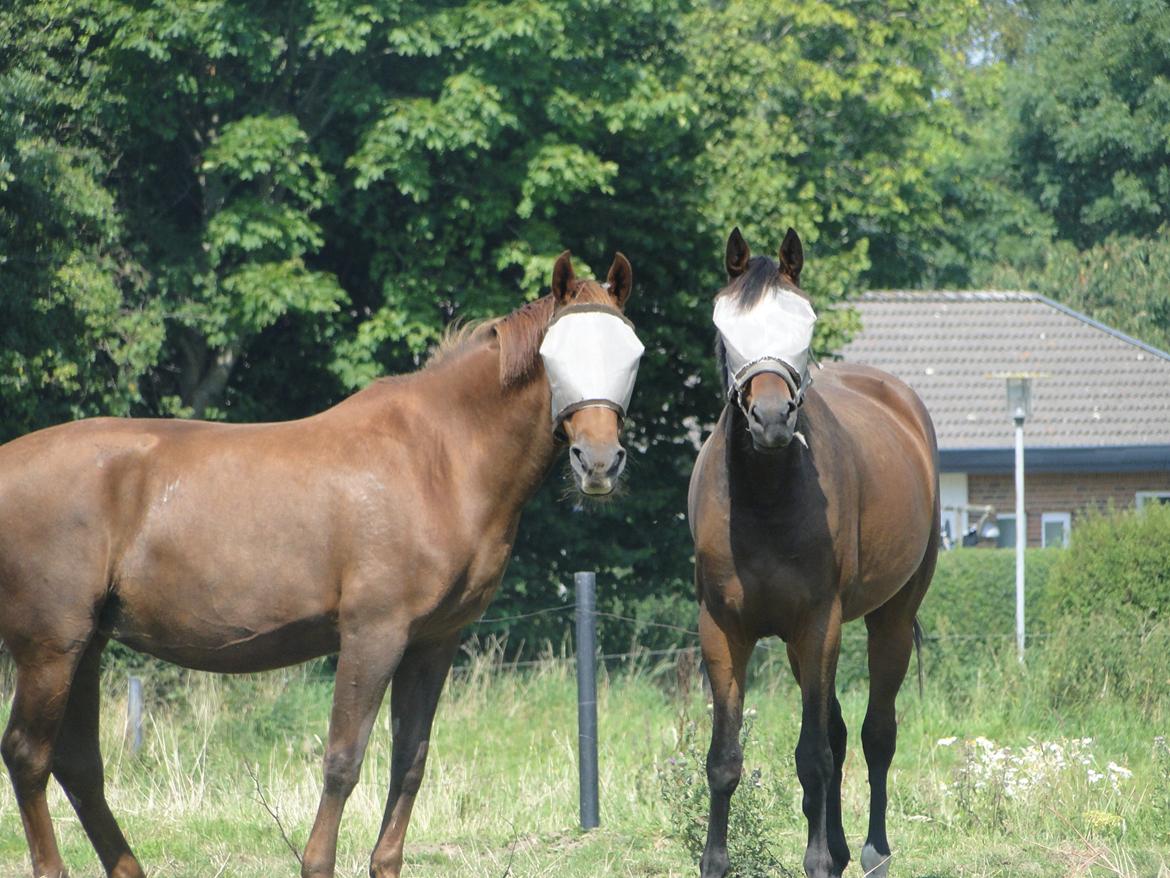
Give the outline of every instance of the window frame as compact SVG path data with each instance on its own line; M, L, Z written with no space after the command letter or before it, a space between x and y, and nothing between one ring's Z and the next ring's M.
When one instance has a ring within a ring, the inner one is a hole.
M1152 501L1163 504L1170 504L1170 489L1162 490L1140 490L1135 492L1135 508L1140 511L1145 507L1146 503Z
M1041 517L1041 547L1049 547L1046 526L1050 523L1059 523L1063 525L1060 547L1067 548L1069 544L1071 535L1071 512L1042 512Z

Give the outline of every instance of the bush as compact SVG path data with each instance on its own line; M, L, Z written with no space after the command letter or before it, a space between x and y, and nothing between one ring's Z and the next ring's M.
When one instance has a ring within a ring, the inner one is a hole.
M747 769L747 760L753 722L750 711L745 717L741 732L741 744L745 757L745 770L731 804L728 827L729 878L769 878L777 875L788 878L794 874L784 867L771 847L769 839L775 828L769 825L778 802L792 799L783 783L773 777L765 781L762 768ZM681 732L679 747L657 770L662 797L672 818L669 828L671 835L686 848L695 864L699 862L705 845L710 800L706 769L706 757L695 722L687 722Z
M927 635L937 633L941 627L951 633L965 635L1012 635L1015 629L1015 549L957 549L940 554L933 581L919 613L919 618ZM1025 550L1025 613L1031 630L1045 625L1042 609L1052 567L1066 550L1055 548Z
M918 614L924 632L923 664L931 680L963 689L980 670L992 666L999 650L1014 649L1015 615L1015 549L965 549L940 553L933 581ZM1042 632L1048 624L1042 613L1050 568L1065 550L1057 548L1027 549L1025 556L1027 630L1030 636ZM868 686L865 625L855 622L844 630L837 679L840 689ZM917 671L913 663L906 683L910 686Z
M1090 516L1079 522L1070 545L1052 569L1044 613L1051 618L1069 617L1086 622L1108 616L1138 625L1170 616L1170 506L1151 506L1139 512L1129 511Z

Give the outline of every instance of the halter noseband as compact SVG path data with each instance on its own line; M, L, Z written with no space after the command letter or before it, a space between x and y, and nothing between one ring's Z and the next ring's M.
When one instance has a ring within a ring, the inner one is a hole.
M791 365L776 357L764 356L743 365L735 374L728 369L728 400L735 403L750 423L749 413L744 402L745 388L756 375L766 372L775 374L782 378L788 387L794 407L799 409L803 404L806 391L812 383L811 375L806 371L799 375Z

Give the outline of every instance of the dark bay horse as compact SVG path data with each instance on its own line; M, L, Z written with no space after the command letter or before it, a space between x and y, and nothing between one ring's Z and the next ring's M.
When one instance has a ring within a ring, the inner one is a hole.
M556 261L551 295L447 340L425 369L407 376L381 380L323 413L295 422L243 425L184 421L93 419L42 430L0 447L0 635L16 663L16 692L2 746L38 878L66 876L45 798L49 773L62 785L109 876L139 878L144 874L106 803L98 736L100 655L110 638L185 667L231 673L277 668L336 652L338 660L320 806L303 856L302 876L333 876L339 823L345 803L356 783L371 727L390 684L394 751L385 814L369 868L374 878L400 875L407 825L424 770L432 719L464 625L480 616L502 579L523 507L567 444L577 487L588 494L611 491L624 462L618 413L607 407L581 407L552 430L549 386L538 350L552 318L571 304L619 314L630 294L633 272L619 253L605 283L575 278L567 251Z
M783 639L802 697L802 723L795 758L809 828L804 870L813 878L841 875L850 858L841 819L840 791L847 734L834 688L842 622L864 617L868 631L870 697L861 735L872 790L869 829L860 860L867 873L885 876L890 853L885 824L887 775L896 740L895 702L917 637L916 612L932 578L939 542L937 451L932 422L915 392L891 375L865 366L837 364L818 371L800 406L794 403L790 381L773 371L758 371L728 403L696 461L689 493L689 518L696 549L696 578L701 645L713 692L713 729L707 764L711 801L706 847L701 862L702 878L721 878L728 871L727 830L730 801L741 775L743 756L739 740L747 663L757 640L773 634ZM752 256L737 228L727 244L728 285L717 294L749 303L779 291L797 292L803 257L800 240L791 229L776 260Z

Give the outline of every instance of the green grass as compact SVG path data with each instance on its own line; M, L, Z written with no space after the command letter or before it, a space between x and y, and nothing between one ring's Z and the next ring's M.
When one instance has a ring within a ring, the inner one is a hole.
M898 877L1115 875L1170 878L1170 760L1159 761L1154 737L1168 733L1167 700L1130 704L1103 693L1067 709L1055 707L1039 671L1017 669L1014 659L987 654L957 687L943 671L928 673L925 697L909 682L900 700L901 732L892 774L889 825ZM440 707L428 769L408 838L406 876L689 876L698 874L679 832L685 822L704 818L664 799L662 783L686 783L685 773L663 771L682 746L705 751L710 722L702 688L676 694L674 666L645 664L603 679L599 696L602 829L586 834L577 829L575 681L571 662L551 661L525 673L500 670L491 654L479 657L451 681ZM248 765L297 848L303 845L316 808L331 684L318 665L237 679L189 674L169 680L170 698L150 697L146 745L137 758L124 747L125 677L108 675L103 718L109 801L152 877L297 875L297 863L259 799ZM792 756L799 724L799 698L780 649L758 650L747 705L756 714L746 752L746 775L761 770L753 800L764 812L768 843L779 861L798 874L805 832ZM389 730L384 710L342 825L338 875L363 876L381 816L389 761ZM851 742L845 769L844 824L856 859L864 834L869 797L858 733L865 706L865 689L854 685L841 695ZM1033 762L1020 773L1039 782L1011 796L1007 765L1028 746L1086 738L1091 766ZM99 865L64 797L54 785L51 805L74 878L100 875ZM29 874L24 838L7 782L0 793L0 876ZM1090 782L1088 767L1105 774L1111 761L1133 775ZM981 736L1013 750L996 757L967 742Z

